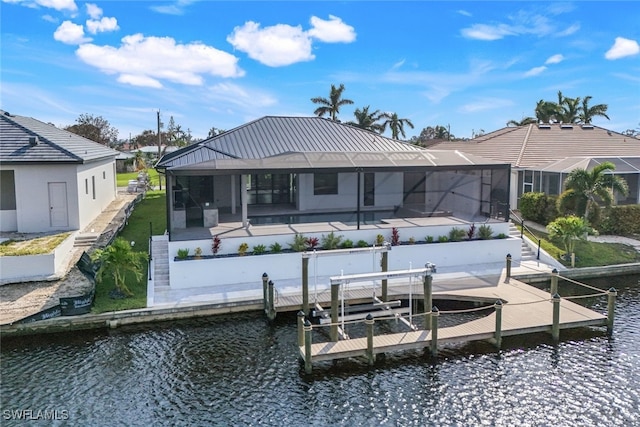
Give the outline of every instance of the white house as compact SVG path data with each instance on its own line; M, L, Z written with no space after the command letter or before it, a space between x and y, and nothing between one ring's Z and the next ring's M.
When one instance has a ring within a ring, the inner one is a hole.
M29 117L19 116L0 110L0 231L30 233L81 230L91 223L116 197L116 170L115 159L119 152L100 144Z

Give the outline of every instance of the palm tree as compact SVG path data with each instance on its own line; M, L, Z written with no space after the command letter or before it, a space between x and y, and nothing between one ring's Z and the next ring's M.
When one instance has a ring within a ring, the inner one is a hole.
M337 121L337 117L340 108L344 105L353 104L353 101L349 99L343 99L342 94L345 89L344 84L340 84L338 88L332 84L329 98L319 97L311 98L311 101L315 104L322 104L314 112L315 115L322 117L327 113L333 121Z
M544 123L548 123L553 119L555 119L558 112L558 105L553 102L545 101L541 99L537 103L535 110L537 120Z
M581 168L575 169L569 174L565 183L566 190L560 195L557 202L559 210L566 211L568 207L573 206L576 213L583 216L584 220L588 221L592 209L599 209L597 201L601 200L605 206L610 206L614 201L614 190L626 196L628 193L628 186L625 180L620 177L607 172L613 172L616 166L610 162L603 162L595 167L590 171Z
M406 135L404 129L404 125L408 125L409 127L414 128L414 126L410 120L398 117L397 113L384 113L381 118L385 119L383 126L383 132L386 130L387 126L391 129L393 139L398 139L399 135L402 135L403 139Z
M537 122L536 118L530 117L526 117L519 121L515 120L509 120L506 124L507 127L514 126L518 127L523 126Z
M143 252L134 252L129 242L120 237L115 239L113 243L104 249L97 250L91 258L101 264L96 273L96 282L100 283L107 274L113 274L115 289L126 296L132 296L133 294L126 285L126 276L127 272L133 273L138 281L142 280L143 268L142 263L147 260L147 254Z
M582 123L589 124L595 116L601 116L609 119L606 113L608 106L605 104L599 104L589 107L589 102L592 98L592 96L586 96L582 101L579 118Z
M378 110L372 111L374 112L369 112L370 106L367 106L362 109L357 108L354 113L357 121L355 122L352 121L347 123L348 124L362 129L369 130L374 132L381 133L384 131L384 125L377 123L382 117L383 119L383 114Z
M557 119L564 123L577 123L579 120L580 106L580 97L574 98L562 97L560 90L558 93L562 101L558 110L558 115Z

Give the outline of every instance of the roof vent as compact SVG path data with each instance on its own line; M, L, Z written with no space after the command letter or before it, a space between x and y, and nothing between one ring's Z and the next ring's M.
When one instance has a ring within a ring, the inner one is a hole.
M583 129L594 129L594 126L590 124L584 124L580 127Z
M30 146L34 146L38 145L39 141L38 137L36 136L30 136L29 139L29 144Z
M573 129L573 125L569 124L561 124L560 127L562 129Z
M539 129L550 129L552 125L544 123L540 123L538 126Z

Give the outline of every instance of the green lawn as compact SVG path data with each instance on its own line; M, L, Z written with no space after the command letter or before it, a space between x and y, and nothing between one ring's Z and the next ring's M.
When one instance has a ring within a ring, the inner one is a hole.
M138 172L131 172L129 173L118 173L116 177L117 181L117 187L127 187L129 180L137 180ZM146 170L149 176L151 184L154 188L159 186L161 183L164 187L165 182L164 177L158 174L157 170L150 168Z
M165 201L166 197L164 191L148 191L145 197L134 209L127 223L118 236L135 243L132 250L148 253L150 231L155 235L162 235L166 229L166 208ZM147 291L147 274L148 264L144 264L143 280L137 281L134 275L127 275L127 286L134 293L133 297L122 299L113 299L109 297L109 292L114 288L113 279L106 279L96 286L96 296L92 312L98 313L146 307Z

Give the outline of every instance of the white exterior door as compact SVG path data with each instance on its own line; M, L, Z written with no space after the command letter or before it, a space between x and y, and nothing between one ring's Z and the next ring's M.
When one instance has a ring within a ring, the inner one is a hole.
M68 217L67 194L66 182L50 182L48 185L49 198L50 222L51 227L68 227Z

